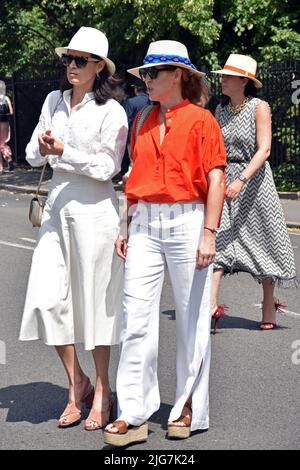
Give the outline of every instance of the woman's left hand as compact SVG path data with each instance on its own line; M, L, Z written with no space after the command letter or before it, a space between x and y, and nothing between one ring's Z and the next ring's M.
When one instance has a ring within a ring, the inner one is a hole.
M244 185L244 184L241 180L237 179L235 179L228 187L226 191L226 197L233 200L237 199L238 196L240 192Z
M209 233L204 233L204 234L201 239L199 247L197 251L196 267L197 271L207 267L214 262L215 254L216 254L215 241L215 234L208 232Z

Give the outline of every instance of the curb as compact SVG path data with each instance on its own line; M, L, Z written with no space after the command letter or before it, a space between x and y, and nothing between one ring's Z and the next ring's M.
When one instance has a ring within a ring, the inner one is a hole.
M282 199L299 200L300 200L300 191L296 192L278 192L279 198Z
M286 224L288 228L293 229L299 229L300 231L300 223L296 222L291 222L287 221Z
M36 192L37 187L29 186L20 186L9 184L0 184L0 191L5 190L14 193L33 194L37 193ZM47 196L48 194L48 189L46 189L40 188L39 193L39 194L43 196ZM116 184L114 187L115 191L122 191L123 188Z
M29 194L34 195L36 191L36 187L30 186L20 186L8 184L0 184L0 190L5 190L10 192L17 193ZM300 200L300 192L296 193L286 193L280 192L282 193L278 193L280 199L293 200ZM295 222L287 221L286 224L288 228L293 229L300 229L300 222ZM42 196L48 196L48 189L40 188L39 194ZM122 191L124 186L116 184L114 186L115 191Z
M9 191L15 193L31 194L35 194L36 192L36 188L29 186L19 186L8 184L1 184L0 186L0 190L4 190ZM39 194L45 196L47 196L48 195L48 191L49 190L40 188Z
M30 193L35 193L36 189L36 187L28 186L19 186L11 184L0 184L0 190L5 190L15 192L26 193L26 194ZM278 192L278 195L280 199L296 200L300 200L300 191L296 192ZM119 185L117 182L114 186L114 189L117 191L123 190L123 185ZM43 195L47 195L48 191L47 189L42 189L41 187L40 192Z

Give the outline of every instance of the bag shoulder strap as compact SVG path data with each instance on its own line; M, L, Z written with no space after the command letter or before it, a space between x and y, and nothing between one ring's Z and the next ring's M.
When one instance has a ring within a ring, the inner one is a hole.
M36 192L35 197L38 198L40 189L43 179L47 163L47 159L48 158L44 157L45 159L41 173L40 179L38 185ZM60 96L54 107L50 112L51 121L58 107L58 106L62 100L62 96L60 93Z
M221 104L218 104L215 111L215 118L218 122L220 116L221 106Z
M57 109L59 104L63 101L63 96L61 92L59 96L59 97L54 107L50 110L50 114L51 122L52 122L53 117Z
M141 109L139 116L138 117L137 124L135 130L134 142L136 142L139 132L143 124L146 120L148 117L154 106L155 105L148 105Z
M47 163L47 161L46 157L44 157L45 159L41 173L40 178L36 192L35 197L38 198L40 189L43 179Z

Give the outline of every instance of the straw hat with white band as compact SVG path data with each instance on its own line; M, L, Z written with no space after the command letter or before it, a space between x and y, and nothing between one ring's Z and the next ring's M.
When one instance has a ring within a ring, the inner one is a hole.
M244 77L253 80L254 84L256 88L260 88L264 85L256 78L257 63L254 59L249 56L238 54L230 54L222 70L212 71L212 73L217 73L225 75L230 75Z
M60 58L63 54L67 54L69 49L90 53L98 56L105 61L109 72L113 75L115 72L115 64L111 60L107 58L108 50L109 46L107 38L103 32L94 28L88 27L81 27L77 32L72 38L68 46L62 47L58 47L54 50Z
M128 70L127 71L131 74L139 78L140 78L139 71L141 68L145 68L154 67L160 65L172 65L189 70L200 77L205 75L205 73L198 71L194 65L190 61L187 49L185 45L179 42L171 40L161 40L150 43L149 47L142 66L133 68Z

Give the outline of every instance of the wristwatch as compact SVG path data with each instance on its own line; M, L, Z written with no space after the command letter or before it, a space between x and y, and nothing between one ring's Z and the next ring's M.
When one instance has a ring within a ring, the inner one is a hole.
M241 173L238 177L238 179L244 183L245 184L247 183L248 179L247 177L242 174Z

